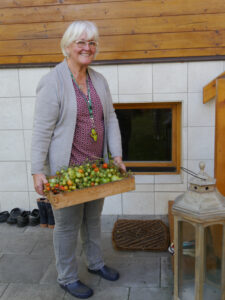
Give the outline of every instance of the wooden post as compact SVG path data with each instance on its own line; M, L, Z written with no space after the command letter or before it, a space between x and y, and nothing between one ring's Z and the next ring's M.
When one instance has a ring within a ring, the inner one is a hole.
M224 252L223 250L222 257L222 263L221 267L222 271L221 282L221 300L225 300L225 250ZM224 250L225 248L225 222L223 225L223 234L222 249Z
M195 264L195 300L203 300L203 285L205 269L205 252L204 239L205 235L204 232L204 228L202 224L198 224L196 227L196 245L195 252L196 250L195 257L196 259Z
M221 78L217 79L217 87L216 108L216 112L215 133L215 172L216 184L219 191L224 197L225 195L225 161L225 140L224 136L225 130L225 78Z

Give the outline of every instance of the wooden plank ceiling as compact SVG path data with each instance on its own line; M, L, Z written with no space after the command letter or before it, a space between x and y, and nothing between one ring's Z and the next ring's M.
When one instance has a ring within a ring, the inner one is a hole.
M225 55L225 0L151 0L145 1L138 0L134 1L112 0L0 0L0 65L47 63L56 63L63 59L59 45L62 34L71 22L78 19L94 21L99 26L100 36L99 54L95 60L104 61L139 59L181 58L188 57L211 57L216 58Z

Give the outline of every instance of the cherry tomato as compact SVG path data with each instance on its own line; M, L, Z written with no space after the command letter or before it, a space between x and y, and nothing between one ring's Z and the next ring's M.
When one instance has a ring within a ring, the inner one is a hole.
M92 168L94 169L98 166L96 164L92 164Z
M108 168L108 164L106 163L105 162L102 166L102 168L107 169Z
M99 168L97 167L93 170L96 172L100 171L99 170Z

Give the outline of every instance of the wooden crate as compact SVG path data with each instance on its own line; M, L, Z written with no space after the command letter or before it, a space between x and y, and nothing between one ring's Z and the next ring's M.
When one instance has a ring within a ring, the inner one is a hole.
M58 194L55 194L51 192L47 195L47 197L54 209L58 209L75 205L94 200L102 198L113 195L135 190L135 180L134 176L130 176L119 181L116 181L95 186L69 192L62 192Z

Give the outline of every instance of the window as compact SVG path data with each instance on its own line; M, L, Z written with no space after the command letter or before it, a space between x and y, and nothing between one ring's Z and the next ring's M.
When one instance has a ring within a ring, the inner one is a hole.
M135 172L142 172L146 173L163 172L165 173L169 172L178 173L180 165L180 139L181 103L132 103L127 104L114 104L115 111L117 115L121 131L123 151L123 159L128 169L130 169Z

